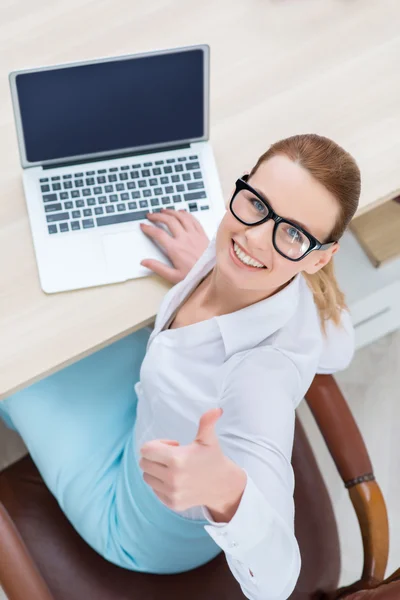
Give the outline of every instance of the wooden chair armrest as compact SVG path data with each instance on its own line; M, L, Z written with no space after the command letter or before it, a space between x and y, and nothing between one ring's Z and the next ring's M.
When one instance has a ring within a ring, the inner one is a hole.
M348 405L332 375L316 375L306 395L306 400L322 434L340 475L346 487L349 491L350 498L357 515L363 541L364 557L363 571L360 582L367 588L377 585L384 579L387 564L389 547L389 535L388 520L385 502L379 486L375 480L371 462L363 439Z
M54 600L44 580L38 570L27 548L2 503L0 501L0 583L4 590L9 600Z

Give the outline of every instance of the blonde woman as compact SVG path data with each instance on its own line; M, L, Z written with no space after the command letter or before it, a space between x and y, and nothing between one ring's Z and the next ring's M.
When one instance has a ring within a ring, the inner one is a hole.
M293 591L302 565L294 532L293 475L291 464L295 411L317 372L329 373L345 368L353 357L353 331L343 295L334 277L332 258L339 249L340 238L357 209L360 192L360 172L353 158L332 140L312 134L294 136L273 144L249 173L238 179L215 238L210 243L192 213L168 210L149 215L149 222L165 224L169 231L143 223L142 231L163 246L174 267L147 260L144 264L175 284L164 298L152 332L145 328L8 398L0 407L6 422L20 433L43 477L73 526L88 544L108 560L124 568L151 573L176 573L192 569L211 560L222 550L246 597L252 600L285 600Z

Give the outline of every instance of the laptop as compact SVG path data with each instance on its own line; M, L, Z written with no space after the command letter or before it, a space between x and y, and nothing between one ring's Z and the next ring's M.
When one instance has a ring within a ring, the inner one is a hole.
M46 294L114 283L153 274L139 263L143 258L155 258L170 264L162 250L146 237L139 225L149 212L160 211L163 207L190 211L199 220L209 237L213 235L225 211L225 205L209 137L209 46L201 45L15 71L9 75L23 177L24 189L41 286Z

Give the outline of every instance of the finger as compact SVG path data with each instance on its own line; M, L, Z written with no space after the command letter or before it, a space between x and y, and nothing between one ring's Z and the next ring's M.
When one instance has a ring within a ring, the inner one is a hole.
M171 211L167 213L165 210L161 212L153 213L148 213L147 218L152 222L158 222L166 224L169 229L174 237L180 234L184 228L180 221L176 217L175 211Z
M192 214L185 210L186 209L181 209L177 211L174 211L170 209L164 209L164 212L169 213L175 213L176 218L179 220L186 231L193 231L193 229L196 229L195 222L196 221Z
M203 445L211 445L219 441L215 431L215 426L218 420L221 416L223 412L222 408L215 408L217 409L212 409L203 414L200 420L198 430L195 441Z
M165 492L165 487L164 482L157 478L147 473L144 473L143 476L144 481L149 485L152 489L162 493L164 490Z
M157 260L153 259L143 259L140 264L145 267L151 270L155 273L159 275L171 283L175 284L179 282L182 278L179 273L176 269L165 264Z
M163 493L158 491L154 491L154 492L159 499L167 506L169 507L170 506L170 502L168 496Z
M141 457L142 457L154 462L157 462L164 465L169 466L172 456L177 452L178 448L170 446L161 442L160 440L155 440L150 442L146 442L140 449Z
M153 240L160 244L167 252L171 245L172 236L164 230L159 227L151 225L144 223L140 223L140 227L143 232L144 233Z
M146 458L142 457L139 461L139 465L143 472L158 478L158 479L162 480L166 477L166 473L169 468L164 465L155 461L151 461Z

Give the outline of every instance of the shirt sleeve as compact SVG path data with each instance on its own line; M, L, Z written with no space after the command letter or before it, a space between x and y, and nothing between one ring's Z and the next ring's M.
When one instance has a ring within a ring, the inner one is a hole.
M323 336L323 342L322 349L317 370L317 374L331 374L337 371L343 370L348 367L353 357L355 349L355 334L350 313L346 310L343 310L341 316L341 324L338 326L331 321L327 321L326 326L326 336Z
M239 583L245 596L251 600L286 600L294 589L300 570L300 553L294 533L294 478L291 462L295 417L295 407L301 394L298 371L290 359L271 347L253 349L231 370L224 386L221 405L224 410L217 433L224 454L245 470L247 477L247 483L237 511L229 523L215 523L207 509L203 506L203 514L210 524L204 528L225 553L230 570Z

